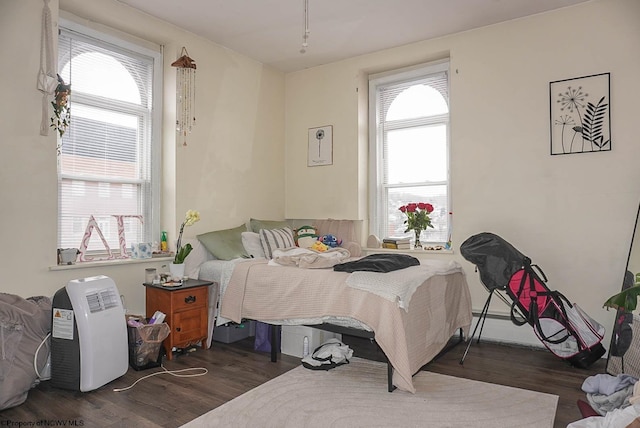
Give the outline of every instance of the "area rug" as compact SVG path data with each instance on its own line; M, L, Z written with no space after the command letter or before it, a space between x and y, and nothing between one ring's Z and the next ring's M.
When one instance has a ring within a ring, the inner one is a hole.
M183 428L212 427L252 428L257 427L350 427L427 427L432 428L473 427L492 428L553 427L558 396L422 371L414 375L415 394L397 390L392 393L387 392L386 364L354 358L351 363L326 371L316 371L298 367L265 383L186 424Z

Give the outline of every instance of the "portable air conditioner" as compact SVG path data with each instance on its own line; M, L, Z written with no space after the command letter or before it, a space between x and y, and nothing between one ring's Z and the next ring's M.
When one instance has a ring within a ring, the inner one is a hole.
M51 386L85 392L96 389L125 374L128 368L128 347L125 314L117 287L113 280L106 276L96 276L71 281L55 293L52 304L51 369Z

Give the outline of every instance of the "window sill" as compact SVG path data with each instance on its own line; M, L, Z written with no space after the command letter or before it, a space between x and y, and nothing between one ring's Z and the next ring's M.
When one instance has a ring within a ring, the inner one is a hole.
M120 259L100 260L85 262L80 262L70 265L57 265L48 267L50 271L57 271L88 268L120 265L141 264L155 262L169 262L173 260L174 256L163 256L144 259Z
M455 254L453 249L430 250L424 249L399 249L377 248L373 248L367 247L362 250L367 253L403 253L412 255L429 254L427 255L436 254Z

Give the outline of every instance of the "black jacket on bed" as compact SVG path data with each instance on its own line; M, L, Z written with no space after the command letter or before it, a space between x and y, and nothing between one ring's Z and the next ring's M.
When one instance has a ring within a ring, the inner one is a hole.
M384 253L382 254L373 254L354 261L347 262L340 264L334 265L334 271L347 272L363 271L378 272L385 273L421 264L417 258L403 254L390 254Z

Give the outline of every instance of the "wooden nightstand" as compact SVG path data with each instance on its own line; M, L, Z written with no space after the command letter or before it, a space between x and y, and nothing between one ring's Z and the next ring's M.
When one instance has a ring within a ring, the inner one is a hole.
M217 300L217 282L189 279L180 286L176 287L165 287L161 285L145 283L146 291L146 315L149 319L158 309L166 314L165 322L170 326L171 332L163 343L168 359L172 360L172 348L184 348L199 343L205 350L208 330L208 314L209 286L214 285L213 289Z

